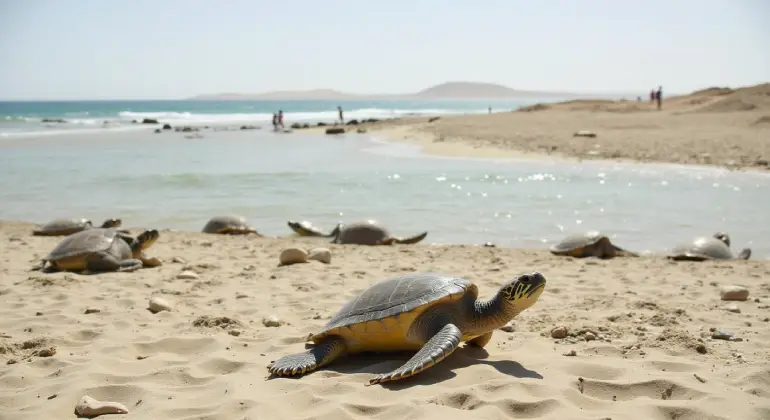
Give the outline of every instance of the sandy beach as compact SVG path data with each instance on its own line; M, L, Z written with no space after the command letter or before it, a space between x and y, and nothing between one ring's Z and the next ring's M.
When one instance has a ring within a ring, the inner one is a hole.
M770 264L766 261L675 263L659 258L580 260L553 256L545 250L425 245L377 247L331 245L318 238L254 238L165 231L148 253L163 260L163 266L129 273L86 275L28 271L62 239L31 236L32 224L0 221L0 274L0 419L74 419L73 408L83 396L122 403L130 413L102 417L133 419L252 419L265 418L336 419L389 418L438 419L461 415L465 418L614 419L726 419L757 420L770 418L770 282ZM301 351L307 334L317 331L348 300L376 280L415 271L442 271L474 280L485 299L510 277L537 270L547 278L547 287L537 303L514 320L510 332L497 331L485 349L460 348L441 363L415 377L385 386L364 386L371 376L400 366L410 355L374 355L351 357L299 379L267 379L266 364L286 354ZM278 267L279 251L290 246L330 248L331 264L316 262ZM720 287L739 284L750 290L748 301L720 301ZM166 298L173 310L152 314L147 308L150 297ZM556 327L565 327L567 338L552 338ZM718 339L719 332L735 334L732 340ZM268 317L278 317L279 327L267 322Z
M427 118L407 118L366 125L366 129L380 134L392 140L412 142L421 145L426 153L449 156L512 157L627 160L631 161L713 165L734 169L770 170L770 83L738 89L715 88L698 91L688 95L666 98L660 111L649 101L574 100L560 103L532 105L513 112L498 112L487 115L444 116L432 122ZM592 132L596 137L573 136L580 131Z

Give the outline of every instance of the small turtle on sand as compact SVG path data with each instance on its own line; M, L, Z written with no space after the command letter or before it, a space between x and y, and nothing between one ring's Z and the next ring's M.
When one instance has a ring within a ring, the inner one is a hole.
M134 271L143 267L154 267L162 264L159 259L146 257L142 252L152 245L159 237L159 232L155 230L148 230L142 233L135 238L120 232L114 228L92 228L68 236L45 257L40 264L32 268L34 270L79 272L83 274L113 271L125 272Z
M69 219L64 218L60 219L56 219L36 228L31 233L36 236L64 236L90 229L94 227L92 221L84 218L80 219ZM122 219L111 218L104 221L100 228L116 228L122 226ZM127 231L122 232L127 233Z
M391 236L388 230L373 220L368 220L364 221L360 221L345 225L340 224L335 228L336 234L331 243L343 244L376 245L409 244L415 244L421 241L427 236L428 232L424 232L410 237L402 238Z
M751 248L745 248L736 256L733 255L730 248L731 243L729 235L723 232L717 232L711 237L698 237L688 243L679 244L673 248L667 258L673 260L701 261L708 260L724 260L737 259L748 260L751 255Z
M261 236L254 228L249 225L244 217L232 215L226 216L219 216L211 218L201 231L205 233L238 235L241 234L254 234Z
M631 252L623 249L611 243L610 239L606 236L597 231L589 231L589 232L573 234L568 236L558 243L553 245L549 249L554 255L565 256L570 256L575 258L598 257L596 258L607 259L617 257L638 257L637 253Z
M466 279L439 273L413 273L378 281L345 304L321 331L308 337L316 345L305 352L284 356L268 365L271 376L302 376L332 362L342 355L363 352L384 352L417 351L406 363L390 372L377 375L369 380L369 385L407 378L423 371L438 363L451 354L463 342L481 348L489 343L495 330L505 325L520 313L534 304L544 290L546 279L540 273L535 272L513 278L504 284L489 301L478 300L478 287Z
M296 234L300 236L313 237L332 237L336 235L339 229L339 225L334 229L330 232L324 232L319 228L313 225L307 221L288 221L287 224Z

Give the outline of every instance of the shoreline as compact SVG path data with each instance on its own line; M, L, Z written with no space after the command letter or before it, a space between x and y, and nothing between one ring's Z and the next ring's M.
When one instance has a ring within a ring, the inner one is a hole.
M385 137L393 141L418 144L426 154L453 157L490 157L563 161L596 161L682 164L724 168L728 170L770 172L770 144L766 140L770 134L770 98L770 83L741 89L709 89L666 99L662 110L656 110L654 105L648 102L578 99L563 102L543 103L523 107L518 110L483 114L446 115L438 117L409 117L345 126L346 131L360 130ZM325 127L312 127L301 131L324 132ZM579 136L579 132L593 133L593 137Z

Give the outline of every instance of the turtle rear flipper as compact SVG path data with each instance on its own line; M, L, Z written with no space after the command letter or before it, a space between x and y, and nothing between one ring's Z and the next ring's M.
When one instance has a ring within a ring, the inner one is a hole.
M343 338L336 336L329 336L323 342L304 352L284 356L269 365L268 368L271 376L298 376L312 372L332 362L345 352L345 342Z
M400 238L387 238L393 241L391 243L402 244L415 244L423 240L427 236L428 232L427 231L410 237Z
M750 258L751 254L751 249L749 248L744 248L738 255L736 258L737 259L747 260Z
M612 245L616 257L639 257L639 254L634 252L629 251L614 245Z
M34 265L30 268L30 271L40 271L45 272L50 269L50 266L46 268L47 261L45 260L41 260L38 264Z

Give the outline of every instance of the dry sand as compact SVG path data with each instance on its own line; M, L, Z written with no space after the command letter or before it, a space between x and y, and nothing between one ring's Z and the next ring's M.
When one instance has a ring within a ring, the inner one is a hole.
M770 419L770 261L675 263L657 258L581 260L551 256L547 251L458 246L412 246L370 247L325 245L325 239L265 239L164 231L149 253L165 261L162 267L135 272L92 275L35 273L27 270L62 239L30 236L31 224L0 221L0 419L74 419L73 408L84 395L125 404L130 413L105 418L146 419L395 419L500 418L652 420ZM506 279L538 269L549 281L540 301L513 321L514 332L497 331L485 350L461 348L443 362L413 378L384 386L364 386L371 375L398 367L409 355L350 357L303 378L266 380L266 364L283 355L302 350L305 336L320 329L345 301L380 278L428 269L451 273L476 281L484 298L490 296ZM309 247L323 244L332 250L332 264L313 263L277 267L277 258L282 248L298 245ZM751 290L748 302L721 302L719 286L738 283ZM146 309L151 296L162 296L173 304L173 311L153 314ZM710 327L734 332L742 341L712 340ZM551 339L552 328L564 325L574 336ZM285 323L277 327L263 326L263 317L277 316ZM178 279L183 270L195 271L197 278Z
M416 142L429 154L455 156L602 159L713 165L736 169L770 170L770 83L741 89L711 88L680 97L664 98L663 111L648 101L575 100L556 104L539 104L514 112L503 112L486 115L452 116L429 122L427 118L408 118L365 125L367 130L378 132L392 140ZM580 130L594 132L597 137L576 137L572 135Z

